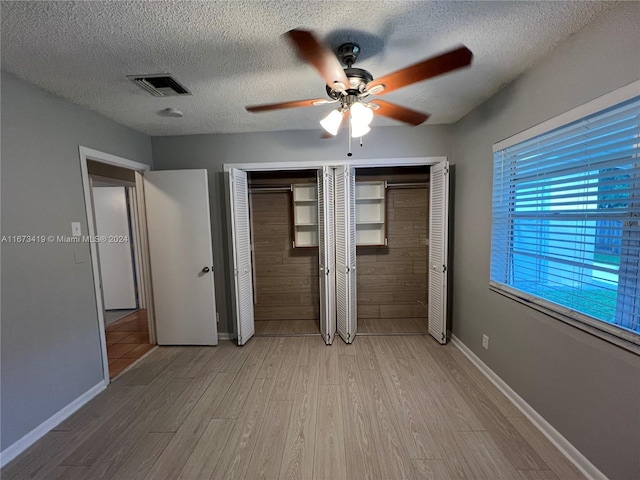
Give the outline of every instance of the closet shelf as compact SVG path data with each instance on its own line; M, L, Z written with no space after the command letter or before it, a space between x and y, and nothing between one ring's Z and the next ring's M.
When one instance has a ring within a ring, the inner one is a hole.
M291 189L293 193L292 198L294 240L293 244L294 248L305 247L312 247L318 245L318 214L317 183L300 183L298 184L292 184Z
M356 182L355 186L356 192L355 198L356 220L356 246L382 246L386 245L386 181L367 181L365 182Z

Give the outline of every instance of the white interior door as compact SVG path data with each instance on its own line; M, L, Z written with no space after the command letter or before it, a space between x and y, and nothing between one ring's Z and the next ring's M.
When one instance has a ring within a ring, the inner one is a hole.
M335 224L336 304L337 332L346 343L351 343L355 338L357 327L356 294L356 269L355 193L355 169L346 165L338 167L335 171Z
M443 344L447 342L447 312L448 240L449 170L448 161L444 161L430 168L430 207L429 230L429 264L428 287L428 331L437 341Z
M131 244L131 233L129 227L129 217L127 205L127 195L124 186L114 186L112 187L94 187L92 191L96 232L98 236L114 237L123 241L103 242L97 244L100 261L101 283L103 294L105 310L118 309L136 309L137 305Z
M318 170L318 199L319 247L319 276L320 298L320 330L327 345L331 344L334 338L336 329L335 282L335 242L334 219L334 177L332 168L326 166Z
M248 184L246 171L231 168L229 172L230 210L235 281L234 286L235 307L234 312L236 319L238 344L243 346L255 333L253 302L253 289L251 255L251 247Z
M208 183L206 170L178 170L174 171L153 171L144 173L144 185L147 223L157 340L159 345L218 345L216 314Z

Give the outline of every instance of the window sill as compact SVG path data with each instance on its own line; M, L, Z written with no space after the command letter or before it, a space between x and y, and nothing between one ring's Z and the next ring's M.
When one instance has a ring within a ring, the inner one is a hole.
M616 327L594 319L574 311L571 316L555 310L552 305L541 299L524 297L525 293L520 293L516 290L496 282L489 283L489 289L494 292L499 294L572 326L635 354L640 356L640 336L626 331L621 332L626 338L618 335Z

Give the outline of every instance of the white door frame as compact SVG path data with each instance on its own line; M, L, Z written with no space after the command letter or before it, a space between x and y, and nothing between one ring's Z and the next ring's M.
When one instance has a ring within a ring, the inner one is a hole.
M340 165L348 165L358 168L383 167L410 166L430 166L441 162L447 160L447 156L435 156L431 157L380 158L372 159L311 161L283 162L237 163L223 165L223 170L226 174L230 168L248 171L300 170L315 170L327 166L336 167Z
M349 165L356 168L377 168L407 166L432 166L447 160L448 156L433 156L429 157L380 158L372 159L309 161L279 162L265 162L237 163L223 164L223 171L226 178L231 168L248 171L305 170L315 170L322 169L324 166L335 167L342 165ZM228 234L229 242L232 242L232 233L229 228ZM228 221L230 213L228 204L227 207L227 215ZM228 184L227 178L224 184Z
M150 280L149 255L146 233L146 219L144 213L144 208L141 178L141 172L149 170L151 166L79 145L79 153L88 232L89 238L94 238L96 234L95 229L95 222L90 179L88 172L87 160L90 160L136 171L136 193L137 201L135 206L131 205L136 209L136 217L138 221L137 229L140 233L141 261L143 267L139 275L139 289L144 291L144 294L139 296L146 298L147 313L150 330L150 343L155 344L155 330L154 326L152 302L147 300L152 298L150 292L151 284ZM98 329L103 367L103 379L106 386L110 383L109 364L107 355L104 310L101 288L100 270L97 246L94 242L90 242L91 263L93 275L94 288L98 317Z

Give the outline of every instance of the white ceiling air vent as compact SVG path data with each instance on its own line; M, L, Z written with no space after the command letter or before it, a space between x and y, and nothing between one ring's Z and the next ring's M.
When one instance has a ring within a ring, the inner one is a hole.
M154 96L159 97L176 96L193 95L188 90L169 74L165 73L161 74L141 75L127 75L129 79Z

